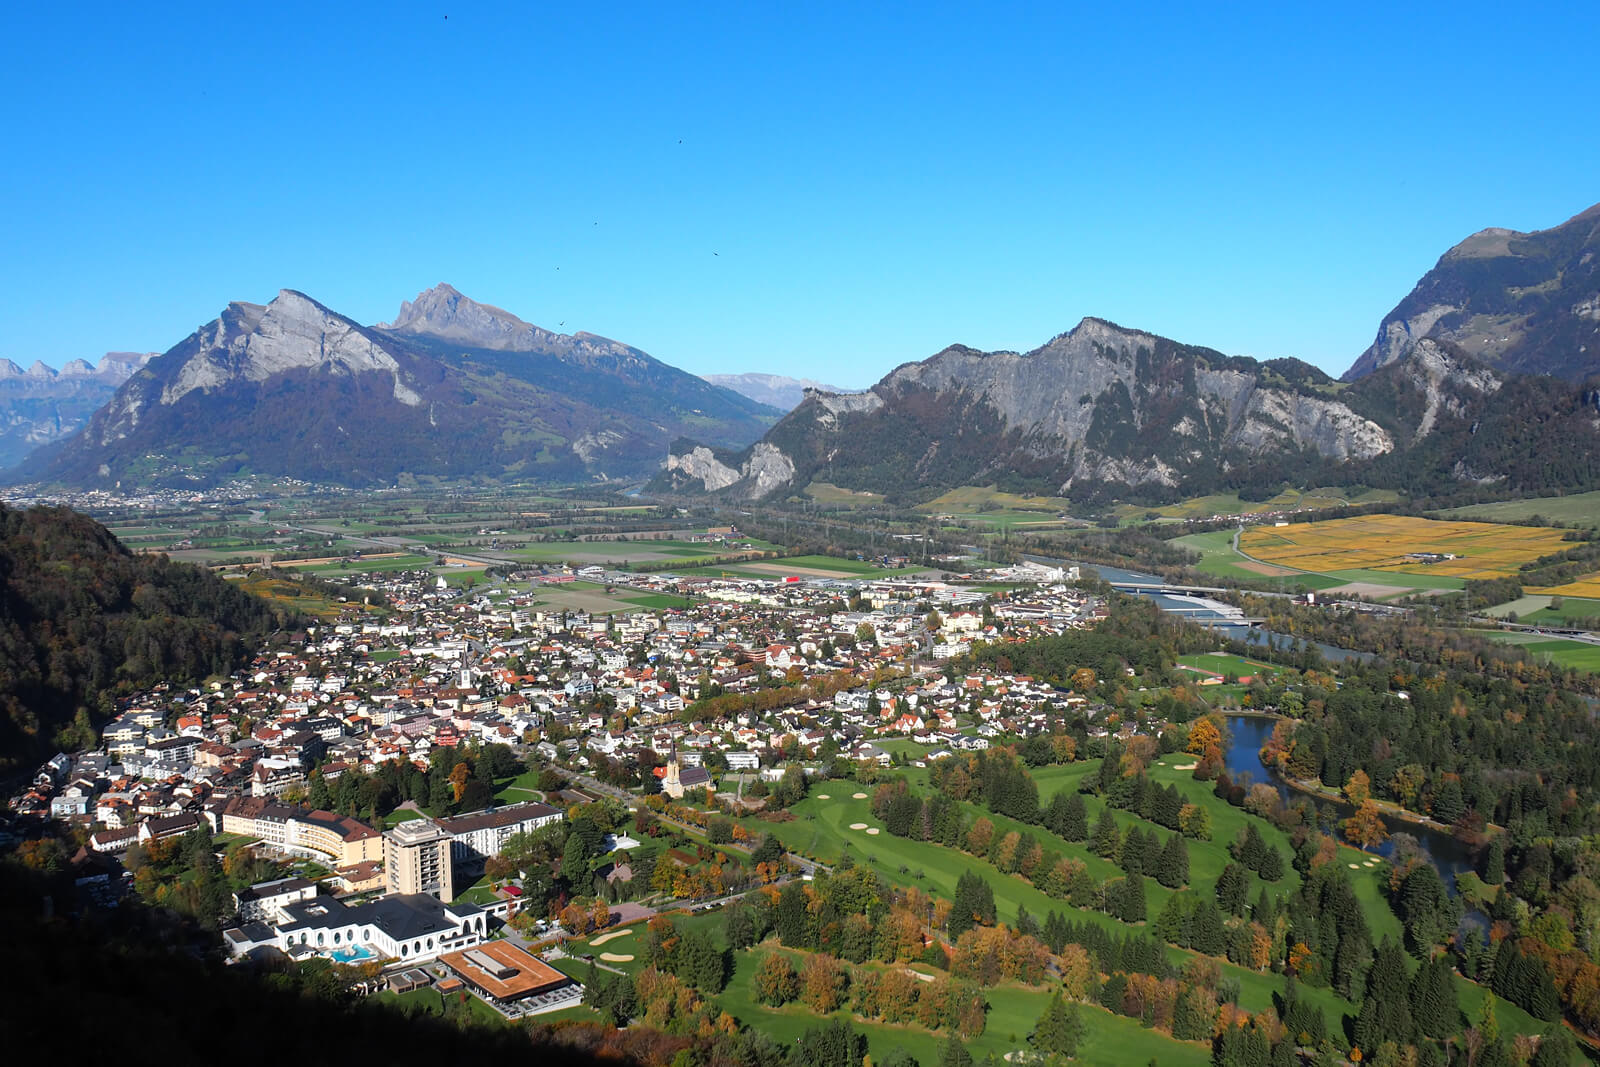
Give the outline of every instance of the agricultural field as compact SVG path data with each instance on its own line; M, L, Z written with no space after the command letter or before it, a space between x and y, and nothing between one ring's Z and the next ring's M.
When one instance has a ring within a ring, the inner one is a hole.
M641 539L622 540L532 542L498 553L513 559L544 563L569 563L581 565L606 564L664 563L688 565L739 551L732 544L700 543L670 539ZM751 543L753 551L779 551L779 546L739 539L739 544Z
M1343 584L1343 580L1294 570L1290 568L1254 561L1233 548L1234 530L1219 530L1176 537L1171 543L1188 548L1200 554L1201 558L1195 569L1203 574L1269 584L1287 589L1300 588L1319 590Z
M793 577L836 578L886 578L922 573L928 569L920 566L892 569L882 568L870 562L815 555L741 562L708 564L698 567L671 568L672 573L710 577L735 577L771 580Z
M1472 505L1435 512L1436 517L1451 519L1470 519L1493 522L1509 522L1528 521L1536 518L1577 526L1600 526L1600 490L1563 496L1527 498Z
M1353 492L1343 488L1287 489L1266 501L1246 501L1232 493L1206 495L1152 508L1128 504L1116 507L1112 513L1125 524L1144 522L1168 522L1228 516L1247 516L1303 510L1318 510L1353 505L1398 501L1399 494L1391 490L1364 489Z
M871 492L851 490L828 483L812 481L804 491L804 495L820 506L829 506L847 509L860 508L875 508L883 503L883 495Z
M1600 574L1590 574L1571 582L1549 587L1540 587L1539 592L1546 595L1593 600L1600 599Z
M950 491L916 508L920 513L947 516L960 520L985 523L1000 528L1036 528L1067 525L1082 525L1081 521L1061 518L1071 502L1064 498L1019 495L1000 491L993 487L962 487Z
M686 598L641 591L623 587L614 587L608 593L605 586L588 582L572 582L559 584L538 584L533 587L535 599L530 606L535 610L583 611L593 615L616 614L650 610L658 610L688 606L689 602Z
M1282 526L1255 526L1244 529L1239 541L1240 552L1260 562L1341 577L1353 582L1381 582L1380 576L1419 588L1452 588L1467 580L1514 576L1522 564L1567 548L1560 530L1463 521L1442 521L1405 516L1380 514Z

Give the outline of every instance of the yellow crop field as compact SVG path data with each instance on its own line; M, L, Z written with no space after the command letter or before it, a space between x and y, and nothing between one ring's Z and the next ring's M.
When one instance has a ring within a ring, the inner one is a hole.
M1239 542L1241 552L1256 559L1314 573L1360 569L1443 576L1467 580L1506 577L1516 574L1522 564L1567 548L1561 530L1477 522L1431 520L1417 517L1380 514L1274 527L1258 526L1244 529Z
M1526 590L1533 593L1594 599L1600 600L1600 574L1591 574L1561 585Z

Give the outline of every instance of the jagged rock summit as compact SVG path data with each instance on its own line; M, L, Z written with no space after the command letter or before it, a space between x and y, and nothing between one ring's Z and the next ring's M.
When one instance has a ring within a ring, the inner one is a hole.
M96 365L80 358L69 361L58 372L37 359L27 371L9 359L0 359L0 468L16 465L37 448L70 435L82 428L93 413L107 401L122 383L158 354L154 353L107 352Z
M283 289L268 305L237 302L131 378L77 436L30 458L12 477L88 486L110 484L202 484L243 473L282 475L350 485L388 484L410 477L484 477L563 481L646 477L659 467L671 441L691 430L721 447L738 447L756 439L778 414L612 340L549 333L499 309L473 302L449 286L439 286L404 304L394 323L367 328L296 290Z
M1586 380L1600 370L1600 207L1599 203L1558 226L1528 234L1501 228L1482 229L1451 248L1381 323L1375 340L1342 377L1354 381L1402 358L1414 344L1424 339L1447 342L1471 359L1506 372L1553 375L1574 382Z

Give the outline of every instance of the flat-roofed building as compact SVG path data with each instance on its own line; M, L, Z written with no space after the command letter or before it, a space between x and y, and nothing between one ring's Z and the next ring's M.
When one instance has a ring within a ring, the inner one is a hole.
M388 893L400 895L424 894L447 903L453 900L452 837L437 823L429 819L418 819L401 823L384 833L384 858Z
M386 958L414 963L475 946L487 936L488 914L474 905L460 902L446 903L424 894L386 896L365 904L350 907L329 896L283 906L281 920L275 925L277 947L290 954L320 954L348 964Z
M439 962L446 966L472 991L493 1005L500 1006L518 1005L516 1013L556 1010L579 999L582 988L577 982L511 942L491 941L472 948L441 955Z
M531 831L562 820L565 816L560 810L541 803L528 802L519 804L460 815L439 820L439 825L451 836L453 861L465 870L479 870L488 858L499 855L505 841L515 834Z

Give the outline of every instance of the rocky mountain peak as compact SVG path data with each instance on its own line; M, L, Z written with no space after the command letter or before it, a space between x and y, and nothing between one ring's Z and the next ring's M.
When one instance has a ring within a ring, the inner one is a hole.
M1343 376L1345 381L1355 381L1403 358L1412 346L1427 338L1450 343L1469 359L1503 371L1549 375L1582 382L1600 369L1600 204L1596 205L1554 227L1525 233L1503 228L1482 229L1451 248L1379 325L1376 339Z
M504 309L474 301L445 282L418 294L415 300L403 302L395 319L376 328L403 333L425 335L487 349L525 351L546 347L561 336L528 323Z

